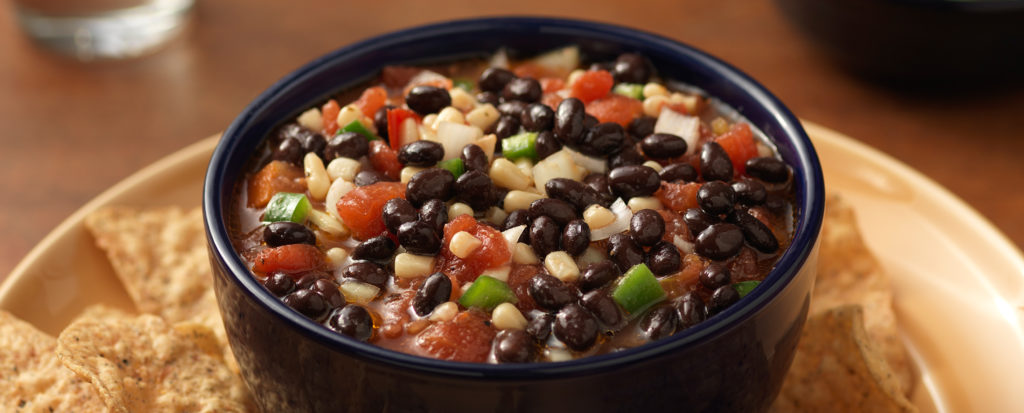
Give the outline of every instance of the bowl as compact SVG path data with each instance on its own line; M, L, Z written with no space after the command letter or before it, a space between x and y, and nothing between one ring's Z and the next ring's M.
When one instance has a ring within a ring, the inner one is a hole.
M600 23L545 18L513 17L460 20L393 32L338 49L293 72L262 93L230 124L211 159L204 184L203 208L218 301L232 349L251 392L265 411L615 411L667 410L756 411L765 409L776 395L793 356L807 312L816 266L816 245L823 213L823 175L814 150L798 120L766 89L734 68L685 44L637 30ZM575 43L589 56L609 58L628 50L648 56L662 77L692 83L735 109L774 140L782 156L793 167L798 209L795 238L765 282L738 303L698 325L666 339L624 351L563 362L508 365L449 362L399 353L343 337L292 310L257 283L233 248L225 224L231 196L245 164L271 129L329 95L370 78L384 65L429 63L491 54L501 47L527 55Z

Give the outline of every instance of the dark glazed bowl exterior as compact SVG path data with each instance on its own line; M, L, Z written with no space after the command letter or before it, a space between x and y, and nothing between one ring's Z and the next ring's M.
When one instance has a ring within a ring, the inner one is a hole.
M816 267L816 245L823 213L823 179L817 157L797 118L760 85L728 65L679 42L627 28L589 22L540 18L490 18L449 22L391 33L341 48L293 72L259 96L227 129L211 160L205 182L203 205L218 300L233 351L249 386L264 411L422 411L426 412L611 411L764 411L776 395L793 355L806 316ZM696 85L731 106L775 140L782 155L794 170L798 212L795 241L763 284L738 303L701 324L663 340L629 350L565 362L504 365L447 362L398 353L343 337L291 310L257 283L232 247L225 223L233 191L245 164L263 138L275 126L331 94L374 76L383 65L427 63L489 54L504 46L527 55L570 44L578 44L587 56L607 59L628 50L649 56L662 77Z

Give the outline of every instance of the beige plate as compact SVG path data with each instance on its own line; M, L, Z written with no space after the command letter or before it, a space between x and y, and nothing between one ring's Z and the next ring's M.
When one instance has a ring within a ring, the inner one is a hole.
M978 213L937 184L889 156L825 128L809 123L805 124L820 154L829 190L842 192L856 208L864 234L893 279L899 322L922 378L912 400L926 411L973 412L1019 411L1024 405L1020 382L1024 372L1024 262L1020 251ZM114 204L141 206L173 205L198 206L206 165L218 138L211 137L158 161L109 189L68 218L28 254L0 288L0 309L6 309L55 335L87 304L103 302L130 310L131 304L103 255L82 224L83 217L99 206Z

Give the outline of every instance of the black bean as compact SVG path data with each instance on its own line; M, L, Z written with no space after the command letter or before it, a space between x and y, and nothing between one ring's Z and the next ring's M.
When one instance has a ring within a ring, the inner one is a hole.
M692 235L696 236L710 226L715 223L719 222L719 218L709 215L699 208L691 208L683 213L683 220L686 224Z
M305 152L302 148L302 146L298 139L290 137L287 137L278 143L271 155L271 159L287 162L298 165L302 163Z
M493 193L494 187L490 178L487 174L477 171L467 171L460 176L455 182L455 191L457 199L467 204L477 211L483 211L494 204L494 200Z
M391 238L386 235L381 235L367 239L357 245L352 251L351 257L356 260L366 260L382 262L389 260L396 250L397 246ZM415 214L412 218L415 219Z
M521 124L526 131L536 132L549 130L553 127L554 121L554 111L546 105L541 103L534 103L529 105L520 118Z
M328 327L337 332L360 341L367 341L372 337L373 331L373 321L371 316L367 310L359 305L349 304L334 313L328 321Z
M531 203L528 210L530 218L534 220L541 216L547 216L555 221L559 226L563 226L567 224L578 217L578 215L573 205L560 199L550 198L541 198Z
M757 157L747 160L745 166L747 175L760 179L763 181L773 183L782 183L789 179L789 167L782 161L778 159L770 157Z
M481 91L495 92L499 92L512 80L516 78L514 73L506 69L495 67L490 67L485 69L478 79L478 85Z
M596 290L616 279L622 274L615 263L606 260L588 265L582 273L578 282L580 290L587 291Z
M584 295L580 301L582 306L594 314L596 318L608 327L615 328L625 319L617 304L607 292L602 290L594 290Z
M700 155L700 169L702 177L706 181L712 181L716 180L725 181L731 181L733 177L733 165L726 151L717 142L709 141L703 145Z
M387 176L382 173L375 170L370 169L368 170L362 170L355 175L354 182L356 186L366 186L371 185L378 182L386 182L391 180Z
M622 126L616 123L609 122L597 124L595 127L588 128L584 134L582 142L575 147L581 153L594 157L604 157L608 155L619 151L622 147L625 140L625 134Z
M632 237L640 246L651 246L662 240L665 230L665 222L662 216L657 211L650 209L643 209L633 214L629 226Z
M668 182L674 182L678 181L689 182L697 181L698 175L697 170L690 163L684 162L679 162L664 167L659 173L662 180Z
M612 70L613 76L616 82L633 83L642 84L647 82L651 75L651 69L646 59L641 55L633 53L627 53L619 56L616 60Z
M583 103L579 99L573 98L567 98L560 102L556 110L553 132L556 138L563 144L573 145L579 142L583 138L584 128L585 108Z
M422 221L413 221L402 224L398 230L397 237L400 244L410 253L421 255L435 255L440 251L442 243L435 226L430 223Z
M716 223L708 227L699 233L696 239L695 246L695 251L702 256L715 260L725 260L737 254L743 245L744 237L742 230L736 225L728 223Z
M522 225L529 225L530 223L529 212L525 209L519 209L511 212L506 218L501 229L503 231ZM527 226L527 230L523 231L518 242L529 244L529 231Z
M728 285L731 281L731 273L727 267L728 266L712 264L705 267L699 274L698 278L701 284L707 289L712 291L724 285Z
M649 340L657 340L672 335L676 330L679 321L676 309L668 305L660 305L650 310L641 320L639 326L641 330L645 332Z
M345 305L345 300L339 289L338 284L330 279L323 278L315 281L309 289L310 289L320 294L324 299L330 309L336 308Z
M533 357L535 345L531 336L523 330L509 329L498 332L494 340L494 351L495 359L500 363L522 363L529 362Z
M582 211L592 204L599 204L606 207L611 204L594 189L581 182L567 178L555 178L548 181L545 185L545 189L549 197L563 200L568 202L576 207L577 211Z
M318 320L325 315L328 309L327 303L322 295L314 291L306 289L301 289L291 293L284 297L283 301L285 304L311 319Z
M492 189L490 197L492 201L492 205L504 210L504 201L509 191L508 189L492 185Z
M494 133L499 141L500 140L518 134L520 127L520 122L517 117L514 117L510 115L502 115L497 122L495 128Z
M640 165L646 161L646 158L636 149L635 145L625 145L619 152L608 157L607 164L608 168L613 169L624 166L633 165Z
M628 165L626 166L621 166L611 170L608 175L609 183L613 193L625 199L636 197L642 197L651 195L659 189L661 181L657 171L647 166L641 165Z
M707 316L707 310L703 301L695 291L690 291L675 301L676 308L679 314L679 322L678 329L681 330L691 327L705 320Z
M301 224L288 221L282 221L280 222L273 222L266 225L263 232L264 239L269 247L276 247L284 245L297 244L303 244L316 245L316 236L309 228Z
M425 115L438 112L444 108L451 105L451 97L447 90L439 87L426 85L419 85L412 88L406 96L405 100L409 108L421 115Z
M498 106L500 102L500 98L497 93L489 91L484 91L476 95L476 100L481 104L490 104L494 106Z
M666 241L661 241L651 247L647 252L645 261L650 270L657 276L664 276L672 274L678 271L681 265L682 259L681 254L675 245Z
M561 227L552 218L545 216L541 216L533 219L529 229L530 237L530 244L538 256L542 260L546 255L559 249L559 244L561 232Z
M598 125L601 122L594 116L589 114L585 114L583 123L584 125L584 130L590 129Z
M530 78L516 78L509 81L502 90L502 96L505 100L510 101L516 100L530 103L539 101L543 91L540 84L537 80Z
M268 275L262 283L271 293L278 297L282 297L293 291L296 286L295 282L290 275L282 272L275 272Z
M653 133L657 118L647 116L643 116L634 119L628 124L627 130L629 134L637 139L641 139Z
M607 249L609 257L618 267L620 271L624 272L636 265L642 263L644 259L643 249L636 244L631 236L622 233L615 234L608 238Z
M547 313L539 313L529 321L526 328L527 333L534 337L535 340L539 342L545 342L549 337L554 319L554 315Z
M598 333L598 328L597 321L594 316L578 304L573 303L567 305L557 313L553 326L552 331L556 338L566 344L566 346L575 351L582 351L587 349L593 345L596 340Z
M389 104L382 107L375 112L373 117L374 125L377 130L378 135L386 140L389 139L388 130L387 110L396 108L394 106Z
M574 293L570 287L557 278L544 272L539 272L530 279L527 290L530 295L538 306L543 309L550 311L557 311L574 300Z
M577 219L570 222L564 227L561 239L562 243L562 248L571 255L577 256L585 252L591 241L591 232L589 226L581 219Z
M583 182L588 186L592 188L599 193L611 195L611 190L608 179L606 174L594 172L585 176Z
M400 198L393 198L385 203L382 209L382 219L385 224L386 229L392 234L396 234L400 225L405 222L414 221L417 217L417 212L414 206L407 200Z
M688 147L686 141L680 137L672 134L664 133L656 133L644 137L641 142L641 148L647 157L657 159L664 159L677 157L686 153Z
M725 285L714 290L709 300L707 308L708 314L709 316L717 314L726 309L740 299L739 293L736 290L732 285Z
M436 272L428 277L421 285L414 296L412 303L413 308L416 314L420 316L425 316L429 314L439 305L449 300L452 289L452 284L450 279L444 274L440 272Z
M357 159L368 154L368 144L366 139L363 135L353 132L342 132L331 139L326 145L324 152L324 161L328 162L336 158L341 157Z
M455 185L455 179L451 172L442 168L433 167L418 172L411 178L407 184L406 191L406 199L415 206L420 206L425 202L431 199L435 199L448 200L452 195Z
M419 212L419 220L424 222L433 227L437 234L442 234L444 225L446 224L448 220L447 205L440 199L432 199L424 203ZM397 234L397 230L393 233Z
M318 270L311 270L306 272L295 274L293 274L293 277L297 277L296 286L297 289L311 289L317 280L331 278L331 275L326 272Z
M341 277L351 279L383 288L386 284L390 276L388 271L383 268L379 265L372 262L364 261L357 261L350 264L342 270Z
M489 168L489 163L487 155L481 147L475 144L467 144L462 150L460 156L463 162L464 167L466 171L475 171L483 173L487 173Z
M742 205L753 206L762 204L766 201L767 194L765 186L759 182L754 180L744 179L732 183L731 186L736 195L736 201Z
M419 140L403 145L398 152L398 160L404 165L420 167L426 167L433 166L443 158L445 153L444 148L440 143L428 140Z
M698 190L696 197L698 203L702 210L712 215L717 215L726 214L732 211L735 204L735 193L730 185L722 181L710 181L702 185Z
M761 221L745 211L737 211L731 218L742 231L744 236L749 244L758 250L765 253L773 253L778 250L779 244L771 229Z
M536 151L539 159L542 160L562 149L561 143L555 138L553 132L546 130L538 133L535 143L536 147Z
M317 132L303 127L296 123L289 123L280 127L277 134L279 142L283 143L289 139L294 139L298 142L301 153L298 159L299 163L306 153L313 152L322 158L323 156L323 150L326 145L326 140L324 136ZM290 153L293 149L286 150ZM293 142L288 145L294 145Z
M496 107L501 115L513 117L518 120L523 117L529 107L528 103L516 100L509 101L504 101Z

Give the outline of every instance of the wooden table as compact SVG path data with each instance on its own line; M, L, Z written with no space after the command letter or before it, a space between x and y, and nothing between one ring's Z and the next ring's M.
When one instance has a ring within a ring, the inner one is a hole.
M1022 125L1024 91L1020 87L969 95L932 94L927 97L902 94L853 78L829 62L784 18L771 2L737 0L710 2L676 0L619 2L524 0L516 2L484 2L464 0L433 0L428 8L417 1L404 6L395 1L343 2L325 1L218 0L198 2L192 23L182 36L157 53L137 60L83 64L53 55L32 45L17 29L8 3L0 8L0 233L6 238L0 253L0 280L53 227L92 197L140 168L188 144L224 129L241 109L262 90L297 66L344 44L398 28L461 17L509 14L569 16L637 27L689 43L731 63L760 81L801 117L853 136L903 161L941 183L976 208L1020 246L1024 244L1024 191L1017 186L1024 180Z

